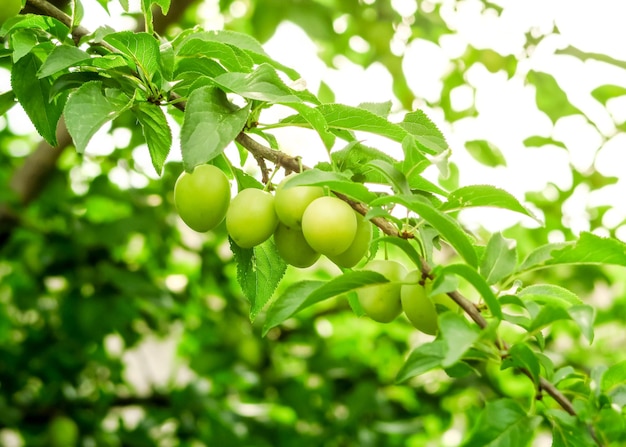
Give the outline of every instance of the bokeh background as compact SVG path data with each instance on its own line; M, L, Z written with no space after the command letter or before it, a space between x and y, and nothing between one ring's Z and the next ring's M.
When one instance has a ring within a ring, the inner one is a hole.
M262 338L263 313L251 324L248 305L236 281L236 270L223 227L202 236L187 229L176 215L172 200L173 183L182 169L179 149L175 146L161 178L154 172L141 134L131 117L123 115L95 137L84 155L79 156L62 130L58 149L45 146L17 105L0 118L0 202L18 210L18 220L0 212L0 446L46 446L52 421L64 416L76 422L83 446L451 446L460 444L484 402L494 395L533 400L533 389L525 377L487 365L481 375L452 378L441 371L428 373L399 386L393 380L411 347L425 340L402 318L386 326L355 316L344 299L331 300L308 309ZM190 27L237 30L257 37L272 57L300 71L306 86L326 99L351 104L391 101L394 114L420 107L440 126L451 146L448 175L434 169L427 174L447 187L487 183L507 189L533 210L544 224L500 210L466 210L459 217L479 238L497 230L516 241L521 258L544 243L574 239L582 230L626 240L624 153L626 116L626 29L621 24L626 8L621 1L337 0L175 0L167 17L156 14L156 31L169 38ZM625 360L626 292L622 269L596 266L541 270L527 275L525 281L563 284L597 308L596 339L591 346L567 325L555 325L545 340L555 364L588 370ZM119 3L110 2L110 17L97 1L84 1L86 28L142 29L139 13L123 14ZM281 149L312 165L324 159L325 151L307 131L276 130ZM283 285L302 279L329 279L339 271L323 261L308 270L288 270ZM0 93L10 89L8 62L0 57ZM533 446L551 445L547 427L539 427ZM385 143L368 136L368 143L383 148ZM250 173L257 174L255 164L247 164Z

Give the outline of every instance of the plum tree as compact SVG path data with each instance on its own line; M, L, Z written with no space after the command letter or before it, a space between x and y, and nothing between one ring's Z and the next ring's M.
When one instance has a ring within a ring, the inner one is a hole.
M327 257L339 267L348 268L354 267L367 253L372 237L372 226L368 220L358 213L355 212L357 223L357 230L353 241L346 251L337 255L332 255Z
M379 273L390 281L387 283L372 285L357 289L357 296L360 304L367 315L375 321L383 323L388 323L394 320L402 311L401 300L401 286L400 282L403 281L407 274L405 267L397 261L377 259L370 262L363 269Z
M285 178L279 185L276 190L275 197L275 208L279 219L282 223L291 228L301 228L302 224L302 217L305 210L312 201L324 195L324 188L316 186L305 186L285 187L285 183L295 176L292 175Z
M302 231L307 242L314 250L328 256L335 256L346 251L354 241L357 229L357 220L353 209L345 202L335 197L326 196L313 200L305 210L302 219Z
M230 184L225 174L217 167L208 164L204 164L195 167L192 172L183 172L176 181L174 189L174 202L179 215L186 225L198 232L206 232L216 227L225 217L230 201Z
M282 223L279 223L274 233L274 240L277 250L280 255L287 263L296 267L303 268L313 265L320 258L320 253L316 252L307 242L301 230L297 228L292 228L287 226Z
M262 243L270 237L274 232L278 223L278 219L274 207L274 196L268 192L260 189L253 188L249 188L241 191L232 201L226 214L226 226L228 234L237 245L242 248L251 248Z

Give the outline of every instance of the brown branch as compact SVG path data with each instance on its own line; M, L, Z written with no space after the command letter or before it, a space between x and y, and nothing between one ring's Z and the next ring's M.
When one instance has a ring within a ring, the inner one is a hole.
M277 150L273 150L258 142L242 131L236 138L237 142L247 149L256 159L261 158L272 162L276 165L297 172L308 168L300 164L298 158L292 157ZM487 321L472 302L455 290L454 292L447 293L470 317L481 329L485 329L488 325ZM560 405L568 414L576 416L576 412L570 400L557 389L552 383L541 377L538 385ZM28 0L28 4L36 8L46 15L54 17L71 28L71 18L44 0ZM396 227L382 217L372 219L372 223L379 227L386 235L397 237L405 237ZM348 203L358 212L364 215L368 212L367 206L359 202L354 201L341 194L336 195ZM88 30L80 26L72 29L72 34L76 40L91 34ZM422 259L421 269L423 274L432 278L432 272L426 261ZM175 107L185 111L185 102L175 102ZM503 351L509 350L506 343L496 343ZM519 369L532 380L532 374L523 368ZM590 428L593 437L598 441L592 428Z

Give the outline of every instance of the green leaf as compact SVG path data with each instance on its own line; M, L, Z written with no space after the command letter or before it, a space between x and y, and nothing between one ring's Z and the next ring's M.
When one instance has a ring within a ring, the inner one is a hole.
M50 91L51 99L63 92L71 93L87 83L93 81L101 82L102 78L97 73L81 72L73 72L69 73L63 74L55 78Z
M527 447L533 438L534 431L541 421L541 418L536 416L532 417L527 415L526 411L516 402L510 399L501 399L487 402L468 438L463 442L462 447Z
M517 296L524 300L531 300L546 305L550 305L566 309L572 306L582 304L581 299L574 293L560 286L549 284L535 284L527 287L518 292Z
M440 365L445 368L451 366L461 359L463 356L480 336L480 329L468 321L465 317L454 312L444 312L438 316L439 330L439 336L445 345L445 354Z
M582 304L564 307L562 303L552 301L541 307L539 313L532 318L531 323L528 328L528 332L535 332L550 325L555 321L560 320L571 320L576 323L584 337L591 343L594 337L594 331L595 309L591 306Z
M512 367L524 369L531 374L532 380L535 385L539 384L540 374L540 363L536 353L525 343L519 343L514 345L509 349L508 356L503 360L501 369L511 368Z
M593 342L594 336L595 308L589 305L577 305L569 308L568 312L572 320L575 321L584 336L590 344Z
M529 147L542 147L548 145L552 145L563 148L563 149L567 149L566 145L563 142L555 140L554 139L540 136L533 136L526 138L523 142L524 146Z
M418 145L415 138L411 135L408 134L403 140L401 144L404 156L401 169L411 184L414 175L419 175L428 167L437 162L428 159L424 154Z
M444 267L441 271L440 275L445 275L452 274L457 275L467 280L478 291L490 310L493 316L494 316L501 320L503 317L500 303L491 289L483 277L474 269L468 265L464 264L452 264Z
M386 137L394 141L401 143L408 134L407 131L397 124L392 123L385 119L367 110L356 107L340 104L323 104L317 107L325 118L330 128L343 131L359 131L372 133ZM291 124L304 124L302 117L296 116L291 116L281 120L282 123Z
M609 367L604 373L602 377L601 386L602 391L606 393L610 392L615 386L620 385L626 384L626 360Z
M486 166L493 167L502 166L506 166L506 160L500 150L493 144L485 140L474 140L465 142L465 147L470 155L477 161Z
M362 180L377 183L382 181L383 177L364 168L369 161L380 159L392 164L396 161L388 154L377 149L366 146L357 141L352 141L341 149L331 153L332 159L341 171L351 171L363 178Z
M303 280L291 284L272 304L268 309L265 323L263 329L263 336L267 335L270 330L295 314L306 298L317 289L324 285L324 281Z
M189 97L186 107L181 133L181 146L184 168L190 172L195 166L205 163L221 154L228 144L232 142L245 126L249 112L249 104L242 108L238 108L228 101L224 92L214 87L207 86L194 90Z
M373 284L380 284L388 281L385 277L377 273L368 271L349 271L327 282L319 281L301 281L293 284L278 298L274 302L267 312L265 324L263 329L264 335L272 328L280 324L298 312L314 304L326 299L345 293L358 288Z
M417 170L413 170L415 171L410 171L407 175L407 179L410 189L414 191L421 191L436 194L443 197L447 197L448 193L443 189L438 186L420 175ZM396 166L402 165L404 163L397 163Z
M15 99L15 95L13 91L8 91L0 95L0 116L4 115L7 111L11 109L16 103Z
M369 162L365 165L365 168L369 168L375 170L388 180L396 192L400 194L408 195L412 194L406 178L402 172L397 169L391 164L383 160L376 159Z
M560 118L566 116L576 114L580 114L584 115L579 109L571 104L566 93L561 88L554 77L546 73L530 70L527 75L528 81L534 85L536 89L536 101L537 107L547 115L554 124Z
M65 107L64 115L68 131L72 137L77 151L82 154L91 138L105 123L112 120L125 110L129 102L126 96L115 90L103 90L101 82L93 81L85 84L75 91L69 98Z
M507 277L515 270L517 263L517 254L516 245L514 240L505 238L499 232L492 235L488 243L482 258L480 268L480 272L488 284L494 284Z
M237 264L237 278L245 297L247 298L250 304L250 318L252 322L271 297L276 289L286 270L287 265L278 253L272 240L271 239L251 249L243 249L237 246L234 242L230 241L230 246Z
M563 380L574 377L580 377L580 374L577 374L573 367L568 365L559 369L556 371L552 380L553 384L556 385Z
M297 79L301 78L298 72L270 58L258 41L250 35L238 32L226 30L220 30L201 33L203 39L216 41L225 43L242 50L253 60L255 64L259 65L263 63L267 63L287 74L290 79Z
M392 104L391 100L384 102L379 103L369 102L365 102L358 105L359 108L367 110L375 114L384 118L387 118L391 110Z
M36 34L31 30L27 29L25 30L17 30L11 34L11 46L13 50L12 58L14 63L18 61L23 57L30 53L33 49L38 44L38 40Z
M491 185L471 185L457 189L449 194L447 202L442 205L442 211L446 211L480 206L501 208L520 213L530 217L536 220L536 217L528 210L511 194L506 191Z
M423 152L431 154L440 154L449 148L448 144L440 130L424 112L418 109L405 115L404 120L399 125L409 132L415 139L417 143Z
M557 320L569 320L570 316L566 309L558 306L546 305L541 307L539 313L531 319L531 323L527 330L532 333L538 332L540 330L547 327Z
M422 344L412 351L408 358L396 376L396 382L401 383L413 377L420 375L433 369L441 367L445 356L446 344L441 340L438 339L433 342Z
M332 103L336 102L335 94L328 84L321 80L319 87L317 95L322 103Z
M552 430L553 440L552 447L597 447L598 445L591 436L587 427L575 416L573 416L560 409L549 409L544 412L548 415L549 419L553 426Z
M579 239L574 244L569 244L560 250L552 251L552 258L545 262L547 265L568 264L609 264L622 266L626 266L626 244L616 239L601 237L589 232L582 232Z
M65 95L58 96L51 100L51 81L47 79L37 79L37 73L41 66L41 62L33 53L26 55L14 64L11 71L11 83L14 94L40 135L52 146L56 146L57 142L56 135L57 124L60 118L66 99Z
M362 202L367 203L377 197L362 184L353 182L350 178L340 173L324 171L317 169L304 170L303 172L287 181L287 187L306 185L327 186L333 191L344 194L349 197Z
M169 153L172 143L172 136L170 128L162 108L157 105L146 102L140 102L133 107L133 111L142 128L145 139L148 147L152 162L157 174L161 175L164 163Z
M524 272L537 267L545 265L547 261L552 260L552 253L557 250L559 250L569 245L569 243L558 242L560 243L550 243L539 247L531 252L522 263L517 272Z
M236 189L239 191L249 188L254 188L263 189L265 186L254 177L248 174L241 169L231 166L231 170L232 170L236 180L238 188Z
M152 35L145 32L139 32L123 31L106 35L103 39L112 46L130 58L134 62L135 67L146 80L153 80L155 74L160 73L160 52L158 42Z
M230 72L250 72L254 64L251 58L242 50L231 45L213 40L208 40L204 39L205 33L191 35L178 49L177 54L179 57L206 58L214 59Z
M225 90L230 91L246 98L273 103L292 103L301 101L290 88L288 88L280 78L273 67L268 64L262 64L251 73L231 72L220 75L214 78L214 82L220 86Z
M469 264L475 267L478 265L478 259L472 243L469 237L456 220L438 210L425 200L418 196L394 195L396 196L383 196L371 202L372 207L389 203L398 203L416 213L438 231L458 252L466 261Z
M68 68L76 65L87 60L91 60L91 57L85 52L75 47L67 45L59 45L54 48L41 67L38 72L38 77L43 78L57 73Z
M11 19L4 23L2 29L5 34L10 31L13 32L19 29L25 29L42 31L50 34L60 42L65 42L68 38L70 31L68 27L56 19L41 15L30 14L23 16L19 16L19 18Z

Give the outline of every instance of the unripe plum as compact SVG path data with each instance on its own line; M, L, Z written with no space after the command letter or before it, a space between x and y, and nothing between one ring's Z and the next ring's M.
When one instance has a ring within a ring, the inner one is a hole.
M362 270L369 270L379 273L388 279L390 282L381 284L377 284L363 287L356 290L358 299L363 309L370 318L377 322L386 323L390 322L396 318L402 311L401 300L401 286L400 282L403 281L407 273L405 267L401 264L395 261L389 260L373 260L366 265Z
M324 188L317 186L297 186L285 188L285 183L294 176L289 176L282 181L277 188L275 194L275 207L279 220L288 227L293 228L301 228L302 224L302 217L305 210L312 201L324 195Z
M354 240L347 250L337 255L331 255L327 257L338 266L345 268L352 268L367 254L372 237L372 224L360 214L355 212L355 215L357 219L357 228Z
M319 259L320 254L311 248L307 242L301 230L297 228L291 228L281 223L279 223L274 233L274 242L278 252L283 259L289 264L299 268L305 268L314 264Z
M195 167L191 173L183 172L176 181L174 192L174 202L180 217L191 229L200 232L206 232L216 227L225 217L230 201L230 184L225 174L218 168L212 165L204 164Z
M314 250L328 256L334 256L344 252L348 249L354 240L357 228L357 220L353 209L345 202L335 197L326 196L313 200L305 210L302 219L302 231L307 242Z
M0 8L0 26L7 20L17 15L21 11L22 7L21 0L2 0L2 5Z
M438 317L437 304L452 310L458 307L454 301L446 294L442 293L431 296L432 281L429 279L422 280L422 274L419 270L415 270L406 275L405 282L411 284L404 284L401 288L401 299L402 307L408 319L415 328L427 334L436 335L438 330L438 324L437 319Z
M268 192L260 189L253 188L249 188L241 191L232 201L226 214L226 226L228 234L237 245L242 248L251 248L262 243L270 237L274 232L278 223L278 219L275 212L274 205L274 196Z

